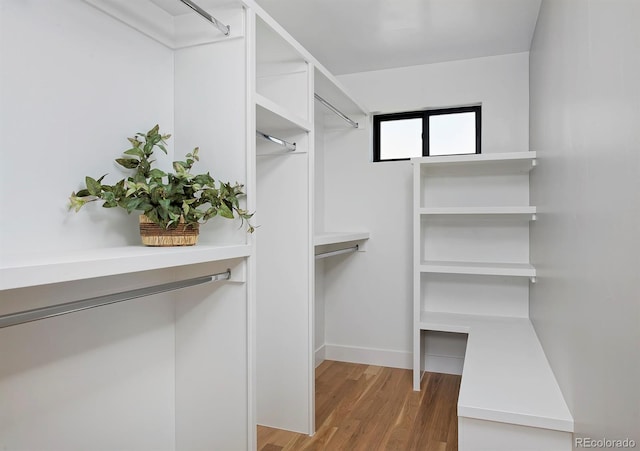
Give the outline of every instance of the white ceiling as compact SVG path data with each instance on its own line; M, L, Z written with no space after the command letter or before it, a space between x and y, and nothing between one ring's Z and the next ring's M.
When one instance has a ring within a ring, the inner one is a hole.
M255 0L261 6L313 55L334 74L341 74L529 51L541 0Z

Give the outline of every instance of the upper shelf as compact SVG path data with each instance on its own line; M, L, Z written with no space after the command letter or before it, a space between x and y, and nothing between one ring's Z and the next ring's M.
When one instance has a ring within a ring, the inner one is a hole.
M368 111L353 98L339 81L311 54L298 42L259 5L253 0L242 0L243 4L256 13L256 73L258 80L258 92L273 98L264 92L264 82L273 76L277 76L286 81L286 96L291 97L291 91L302 78L296 74L309 75L303 72L309 70L305 65L313 68L313 93L319 95L343 113L359 123L359 128L364 130ZM333 128L333 120L341 128L345 128L345 122L333 114L328 112L326 116L329 120L327 126Z
M256 19L256 69L258 77L269 76L277 74L299 72L306 62L306 58L296 46L296 42L282 33L277 24L270 18L268 19L259 15Z
M358 123L358 129L366 129L368 111L350 96L342 85L329 73L322 68L316 66L314 77L314 93L318 95L350 119ZM324 115L324 127L330 129L342 129L351 127L351 125L331 111L325 108L326 112Z
M234 37L244 36L244 22L241 4L232 5L228 0L195 0L195 3L222 23L230 27L229 36L225 36L218 28L178 0L136 0L132 1L112 0L84 0L89 4L154 40L172 49L178 49L228 39Z
M134 246L75 251L62 254L34 254L18 256L8 261L3 260L0 269L0 290L19 288L62 282L151 270L246 257L250 255L251 245L211 246L206 244L187 247L156 247Z
M440 156L411 158L412 163L420 165L423 174L462 175L480 175L484 173L527 173L536 166L536 152L528 151L526 152L494 153Z
M312 130L312 124L308 121L296 115L282 106L260 94L255 93L256 105L256 126L261 132L276 134L286 134L298 132L306 132Z

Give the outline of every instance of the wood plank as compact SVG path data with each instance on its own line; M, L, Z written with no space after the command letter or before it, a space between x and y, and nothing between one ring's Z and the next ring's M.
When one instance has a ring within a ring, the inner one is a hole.
M355 451L388 450L457 451L457 421L456 406L461 377L457 375L424 373L421 392L413 392L411 371L407 370L341 362L324 361L316 370L316 417L317 433L312 436L258 426L258 451L343 450Z

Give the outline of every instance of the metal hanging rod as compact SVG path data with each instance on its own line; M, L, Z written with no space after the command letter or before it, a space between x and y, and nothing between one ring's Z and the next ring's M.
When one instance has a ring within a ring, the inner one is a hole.
M228 280L232 274L229 268L226 272L158 285L137 289L81 300L45 307L8 314L0 316L0 328L3 328L25 323L53 317L111 304L142 297L202 284L213 281L224 280Z
M343 254L355 252L359 250L359 245L355 245L355 246L343 249L316 254L314 258L319 259L333 256Z
M256 131L256 134L274 143L284 147L289 151L295 151L296 149L296 143L291 143L282 139L274 137L270 135L260 131Z
M211 23L222 32L225 36L229 36L230 32L230 26L225 25L220 22L191 0L178 0L190 8L206 20Z
M359 124L351 119L331 104L316 93L314 93L315 99L322 103L326 107L351 125L352 127L357 128L359 127Z

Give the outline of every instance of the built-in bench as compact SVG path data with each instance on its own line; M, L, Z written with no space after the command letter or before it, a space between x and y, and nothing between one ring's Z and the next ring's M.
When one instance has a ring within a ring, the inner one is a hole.
M420 328L424 330L463 333L468 334L468 338L458 402L459 450L519 451L523 450L542 451L570 451L572 447L573 420L529 318L500 317L429 312L422 312Z

